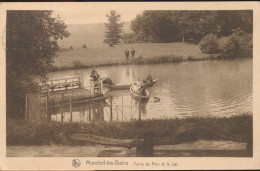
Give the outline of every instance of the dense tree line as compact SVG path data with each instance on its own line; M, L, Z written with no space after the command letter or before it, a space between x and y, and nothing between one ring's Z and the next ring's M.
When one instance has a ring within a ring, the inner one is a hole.
M191 41L197 43L205 36L210 33L216 34L218 37L231 35L233 30L239 28L243 31L247 33L253 33L253 15L252 11L248 10L239 10L211 11L183 11L153 10L146 10L141 14L137 15L135 19L131 21L131 28L134 33L135 41L144 42L174 42L185 41L183 42Z
M70 35L66 28L67 27L61 19L52 17L52 11L38 11L20 10L18 11L7 11L6 40L6 97L7 117L21 117L24 115L25 105L25 94L34 91L33 77L44 77L48 71L59 48L57 40Z

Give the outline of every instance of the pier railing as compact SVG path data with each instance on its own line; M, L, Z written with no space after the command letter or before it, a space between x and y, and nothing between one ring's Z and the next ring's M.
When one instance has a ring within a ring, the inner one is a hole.
M38 83L39 87L40 85L41 93L45 92L52 91L52 92L56 90L68 90L70 88L83 88L84 86L84 81L83 77L79 76L80 77L75 77L60 79L54 79L48 80Z

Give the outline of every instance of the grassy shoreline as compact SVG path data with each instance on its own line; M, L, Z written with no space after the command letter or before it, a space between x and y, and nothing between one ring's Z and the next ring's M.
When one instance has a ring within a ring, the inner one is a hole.
M95 67L117 66L120 65L140 65L151 64L174 63L178 63L182 62L191 61L213 60L226 59L222 54L208 54L204 53L200 50L199 45L196 45L188 43L178 42L173 43L138 43L126 44L118 45L112 48L105 45L102 46L92 47L85 49L81 48L77 48L72 50L64 51L59 52L57 56L54 60L54 64L50 71L51 72L67 70L79 69L83 69ZM131 50L131 48L135 49L136 53L134 59L129 59L128 62L125 58L125 49Z
M24 145L51 145L49 144L76 145L69 137L73 134L91 134L111 138L119 138L124 139L131 138L129 139L141 138L143 133L148 130L153 132L155 137L163 137L169 135L180 126L193 123L206 123L214 128L221 129L233 134L239 134L244 136L248 139L252 139L252 131L253 117L251 113L246 113L235 116L218 118L216 117L192 117L181 119L175 118L166 120L158 119L140 121L124 122L112 122L92 123L61 123L57 122L41 123L37 123L27 122L23 120L7 120L7 146ZM209 135L205 136L205 132L198 132L196 135L197 138L210 139L219 138Z
M188 58L184 58L181 56L166 55L164 56L156 56L152 58L137 58L130 60L126 61L114 62L103 63L97 64L88 65L84 64L79 61L74 61L75 64L72 66L52 66L52 69L51 67L50 72L62 71L69 70L80 69L84 69L96 67L118 66L121 65L144 65L157 64L172 63L176 63L193 61L197 61L214 60L220 60L235 59L233 58L224 58L222 55L218 54L213 54L209 55L207 57L197 58L190 56Z

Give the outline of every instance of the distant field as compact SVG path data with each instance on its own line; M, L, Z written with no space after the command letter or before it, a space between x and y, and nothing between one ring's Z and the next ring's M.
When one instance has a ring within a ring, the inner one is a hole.
M68 25L67 28L71 34L68 38L64 38L64 39L58 41L59 45L63 47L64 48L68 48L72 45L74 49L83 48L81 47L85 44L88 48L98 48L103 46L104 45L103 42L105 33L104 23L91 23L89 24L80 24ZM123 31L127 33L131 32L130 26L130 22L125 22L124 26Z
M121 44L114 47L110 47L106 44L103 43L104 37L104 23L94 23L90 24L86 24L68 25L68 29L71 34L69 37L59 41L60 46L68 50L71 45L73 48L73 50L64 51L59 53L55 60L54 66L59 67L69 66L73 66L73 62L76 60L80 61L84 65L88 66L108 63L123 62L125 61L125 56L124 52L127 47L129 49L134 48L136 52L136 57L143 56L143 58L152 58L156 56L162 56L166 55L181 56L184 58L190 57L197 58L202 58L209 55L202 53L197 45L179 42L180 43L149 43L127 44ZM124 32L131 32L130 26L130 22L126 22L124 28ZM83 47L84 43L87 47L85 50Z
M109 63L116 62L121 62L125 61L125 55L124 53L125 49L131 50L131 48L134 48L136 52L135 57L139 57L141 55L145 58L151 58L157 56L169 55L178 56L182 56L184 59L189 57L196 58L204 58L210 55L201 52L198 45L186 43L178 42L180 43L143 43L127 44L117 45L114 47L110 47L103 43L98 46L93 47L85 49L81 48L75 48L74 50L61 52L58 55L55 59L54 67L55 66L59 67L64 66L72 66L75 59L86 65L92 65Z

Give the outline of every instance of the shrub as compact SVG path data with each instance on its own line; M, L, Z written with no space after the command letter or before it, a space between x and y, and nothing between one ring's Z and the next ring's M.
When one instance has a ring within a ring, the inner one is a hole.
M219 45L221 52L224 56L224 57L229 58L233 58L238 56L239 46L239 44L237 40L231 36L227 36L229 37L222 37L219 42Z
M73 46L70 46L70 50L73 50Z
M250 34L246 33L239 28L234 30L233 31L232 35L226 37L222 37L219 42L219 47L221 52L223 56L227 58L242 57L252 57L253 53L252 45L252 34Z
M233 31L232 37L238 41L239 47L239 57L252 57L253 55L253 50L252 46L253 46L252 38L253 38L252 34L250 34L246 33L239 28Z
M85 48L87 48L85 44L83 44L83 48L87 49Z
M209 34L208 34L203 38L199 44L199 46L202 52L205 53L218 53L219 51L218 43L218 39L217 36L211 33Z
M83 68L85 66L82 62L78 60L74 60L73 63L74 68L77 69Z

